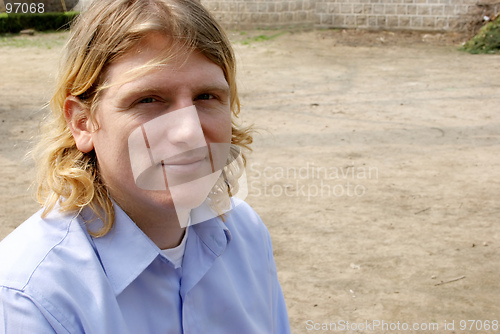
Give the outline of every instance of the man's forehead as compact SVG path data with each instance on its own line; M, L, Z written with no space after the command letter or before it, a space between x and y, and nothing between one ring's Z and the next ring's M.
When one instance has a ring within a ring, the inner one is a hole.
M181 87L189 88L194 90L215 91L229 91L229 85L226 80L221 69L216 65L209 70L197 68L172 68L167 65L158 65L153 68L141 67L137 67L126 73L117 71L118 76L110 82L121 94L146 92L153 93L155 92L160 93L175 90Z
M133 48L127 52L107 68L105 75L106 81L111 86L117 86L121 90L125 86L139 90L149 90L149 87L162 81L167 82L165 75L172 75L171 79L181 80L183 78L190 79L185 75L188 71L191 75L195 74L199 85L202 86L211 86L221 89L228 89L228 84L225 78L222 68L207 58L201 51L190 48L173 45L170 39L160 34L156 34L147 36Z
M162 66L175 66L180 67L184 61L188 58L191 53L196 52L191 48L185 46L181 46L171 40L172 39L158 33L153 33L145 36L126 52L115 60L108 68L108 72L111 77L119 73L123 74L125 70L130 72L138 68L145 68L149 65L153 69Z

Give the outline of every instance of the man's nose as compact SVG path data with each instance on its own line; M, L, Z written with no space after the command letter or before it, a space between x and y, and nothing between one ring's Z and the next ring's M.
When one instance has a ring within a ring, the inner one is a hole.
M178 146L183 146L187 148L199 147L200 145L205 144L204 135L195 105L190 105L192 106L182 108L174 112L169 120L170 126L167 132L168 140L171 144Z

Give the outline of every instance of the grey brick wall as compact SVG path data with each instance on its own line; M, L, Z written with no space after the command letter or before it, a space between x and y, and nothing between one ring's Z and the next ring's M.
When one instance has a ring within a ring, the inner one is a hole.
M200 0L227 29L282 28L301 28L305 27L322 28L352 28L398 30L455 31L474 30L484 15L491 15L498 14L500 10L500 0L261 0L257 1L247 0ZM0 0L0 8L2 2L44 3L46 12L62 11L61 0ZM77 4L79 0L65 0L67 10L73 9ZM91 0L80 0L81 5Z
M497 13L500 8L497 3L492 2L488 4L475 0L317 0L316 6L317 22L318 27L358 28L404 30L453 31L466 30L470 25L479 20L480 21L484 15Z
M452 31L461 31L470 29L480 21L484 15L497 14L500 10L500 0L264 0L258 1L236 0L200 0L207 7L226 28L235 29L265 28L302 27L331 28L353 28L399 30Z
M234 0L200 0L226 28L242 29L261 28L275 28L309 26L313 26L316 20L315 5L315 1L307 0L268 0L262 1Z

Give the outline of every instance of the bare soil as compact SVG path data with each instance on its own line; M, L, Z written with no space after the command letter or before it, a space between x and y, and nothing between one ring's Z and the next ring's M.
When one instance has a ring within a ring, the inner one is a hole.
M329 328L323 332L360 333L494 333L492 320L500 321L500 226L500 186L499 55L472 55L456 50L465 37L451 34L326 31L282 32L269 31L231 32L239 62L239 87L242 103L241 121L258 129L247 169L249 192L247 200L261 216L271 232L276 260L294 334ZM49 97L64 34L43 35L0 39L0 163L3 180L0 193L0 240L37 209L30 187L33 162L24 159L46 109L41 109ZM342 321L363 325L384 324L389 328L341 329ZM462 320L479 320L464 328Z

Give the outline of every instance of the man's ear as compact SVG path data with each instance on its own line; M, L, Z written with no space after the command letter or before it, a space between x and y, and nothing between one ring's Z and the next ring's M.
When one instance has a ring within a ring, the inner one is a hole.
M92 151L94 147L92 138L93 126L89 116L89 111L87 106L76 97L70 95L66 99L64 105L64 115L68 126L74 138L77 147L81 152L86 153Z

